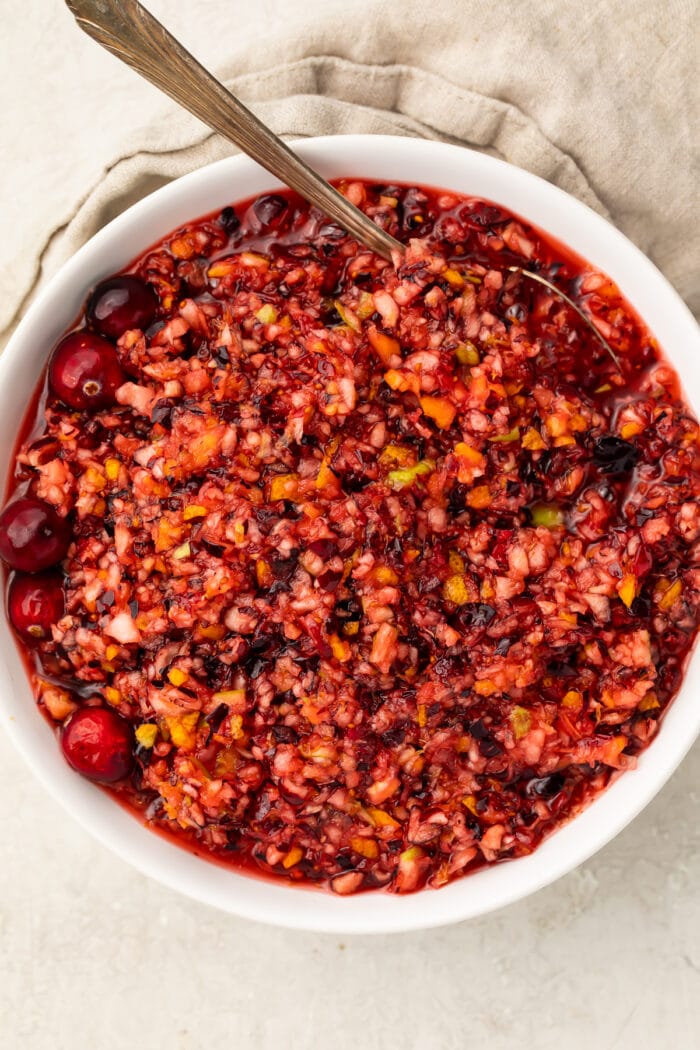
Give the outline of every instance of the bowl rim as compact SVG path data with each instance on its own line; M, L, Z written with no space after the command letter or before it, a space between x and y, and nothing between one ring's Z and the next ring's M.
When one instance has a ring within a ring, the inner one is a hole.
M532 894L580 865L619 833L662 788L700 733L700 705L692 702L700 687L700 662L696 648L688 662L681 688L664 717L664 728L640 758L638 768L621 776L585 810L545 840L532 855L476 872L439 889L404 896L378 892L345 898L248 875L203 860L149 830L108 796L67 769L36 707L4 612L0 629L0 667L11 687L0 692L0 718L15 746L45 788L91 835L141 872L186 895L232 914L288 928L340 934L402 932L440 926L482 915ZM584 204L539 177L493 157L452 144L384 134L311 137L291 145L323 174L433 185L488 198L523 216L610 274L653 331L681 377L686 396L697 413L700 403L700 334L690 311L656 267L616 228ZM70 323L91 284L120 267L180 224L230 203L282 185L250 159L238 154L213 163L174 180L127 209L102 228L65 263L37 295L0 356L0 439L5 418L23 414L27 399L21 394L35 387L40 368L23 364L26 359L44 360L35 346L52 331L54 340ZM144 227L162 230L133 249ZM235 188L255 185L249 193Z

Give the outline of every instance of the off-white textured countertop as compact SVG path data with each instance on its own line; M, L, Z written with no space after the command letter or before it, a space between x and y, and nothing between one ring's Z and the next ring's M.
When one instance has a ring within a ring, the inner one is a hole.
M0 1045L3 1050L188 1050L227 1046L242 1050L387 1050L488 1050L692 1050L700 1045L700 752L697 745L668 786L635 823L586 865L528 900L478 921L422 934L358 939L285 932L229 918L178 896L139 875L95 843L44 793L4 737L0 737ZM157 94L130 73L83 43L58 0L0 0L0 148L0 218L4 260L23 254L29 210L57 216L69 208L76 163L84 168L85 187L92 185L110 156L114 140L130 116L143 123L164 108ZM265 0L249 6L225 0L163 1L151 5L212 64L225 61L236 33L275 16L284 5ZM60 118L66 149L55 152L51 178L36 186L37 158ZM265 31L257 32L258 46L265 47Z

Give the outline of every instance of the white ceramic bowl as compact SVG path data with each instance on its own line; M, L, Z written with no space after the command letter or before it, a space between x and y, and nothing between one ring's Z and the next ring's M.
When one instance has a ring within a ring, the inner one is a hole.
M347 933L403 931L441 925L477 916L532 893L571 870L612 839L652 799L679 764L700 731L700 655L695 651L680 691L666 715L659 736L641 757L637 770L625 773L579 817L547 839L533 855L467 876L441 889L401 896L378 892L346 898L247 876L197 858L149 831L105 794L71 771L34 703L20 657L3 612L0 626L1 720L21 753L50 793L97 839L144 873L196 899L244 917L288 927ZM487 198L516 212L563 242L610 276L648 324L679 373L696 414L700 408L700 335L690 312L656 268L623 235L581 203L537 177L492 158L459 147L414 139L360 135L309 139L294 147L327 177L350 176L433 185ZM52 345L78 313L89 289L101 277L115 272L178 225L236 201L280 185L253 162L241 156L220 161L175 181L134 206L105 227L65 265L31 307L0 359L0 482L4 487L11 451L26 406Z

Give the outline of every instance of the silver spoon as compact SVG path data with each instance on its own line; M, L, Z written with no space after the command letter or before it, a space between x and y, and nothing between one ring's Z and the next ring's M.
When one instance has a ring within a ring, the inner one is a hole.
M363 244L389 260L393 251L404 252L404 246L380 228L311 168L214 77L136 0L65 0L79 25L87 34L202 121L231 141L262 166L340 225Z
M403 254L405 246L385 232L311 168L213 76L136 0L65 0L79 25L87 34L202 121L231 141L263 167L322 211L363 244L391 261L393 252ZM583 319L619 368L621 363L607 342L584 311L557 287L536 273L519 267L508 267L556 293Z

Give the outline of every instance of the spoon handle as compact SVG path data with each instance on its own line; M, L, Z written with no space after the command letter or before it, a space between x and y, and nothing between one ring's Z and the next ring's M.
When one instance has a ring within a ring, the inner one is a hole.
M392 250L404 251L403 246L374 223L311 168L216 79L136 0L65 0L80 28L104 47L209 126L234 143L263 167L320 209L363 244L390 260Z

